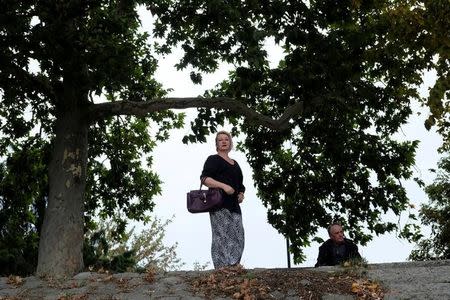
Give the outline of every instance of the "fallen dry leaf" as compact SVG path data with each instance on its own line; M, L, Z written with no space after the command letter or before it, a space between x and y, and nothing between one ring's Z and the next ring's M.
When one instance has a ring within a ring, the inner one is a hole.
M23 282L24 282L22 277L14 275L12 275L8 276L8 278L7 283L15 286L19 286L23 284Z
M354 293L358 294L361 290L361 286L360 283L356 282L355 282L353 283L352 284L351 291Z
M383 299L384 295L384 293L382 287L377 283L369 281L371 280L362 279L352 283L352 287L351 289L353 293L357 295L359 299Z

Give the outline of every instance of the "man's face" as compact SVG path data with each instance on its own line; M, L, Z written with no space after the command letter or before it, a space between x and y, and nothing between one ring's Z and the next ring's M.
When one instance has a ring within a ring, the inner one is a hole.
M336 243L342 243L344 240L344 235L342 227L338 225L333 225L330 229L330 239L334 241Z

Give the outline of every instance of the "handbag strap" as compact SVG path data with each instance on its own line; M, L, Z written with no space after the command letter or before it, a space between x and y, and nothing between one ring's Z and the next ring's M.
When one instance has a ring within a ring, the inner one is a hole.
M200 185L199 189L200 191L202 187L204 183L204 182L206 179L206 177L202 177L200 181Z

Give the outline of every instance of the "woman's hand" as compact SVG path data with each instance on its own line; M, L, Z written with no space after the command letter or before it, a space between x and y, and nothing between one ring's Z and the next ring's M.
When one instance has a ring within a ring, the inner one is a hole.
M226 194L231 195L235 193L235 190L230 186L225 184L222 189L223 189Z
M241 203L243 202L244 198L244 193L242 192L241 191L238 195L238 202Z

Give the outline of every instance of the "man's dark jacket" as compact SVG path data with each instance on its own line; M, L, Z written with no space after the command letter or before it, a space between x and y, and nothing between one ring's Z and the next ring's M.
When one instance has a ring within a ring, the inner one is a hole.
M354 258L361 258L356 245L352 240L346 239L344 237L344 252L341 258L336 257L335 250L336 244L330 239L323 243L319 248L319 253L315 267L322 266L332 266L337 265L344 261Z

